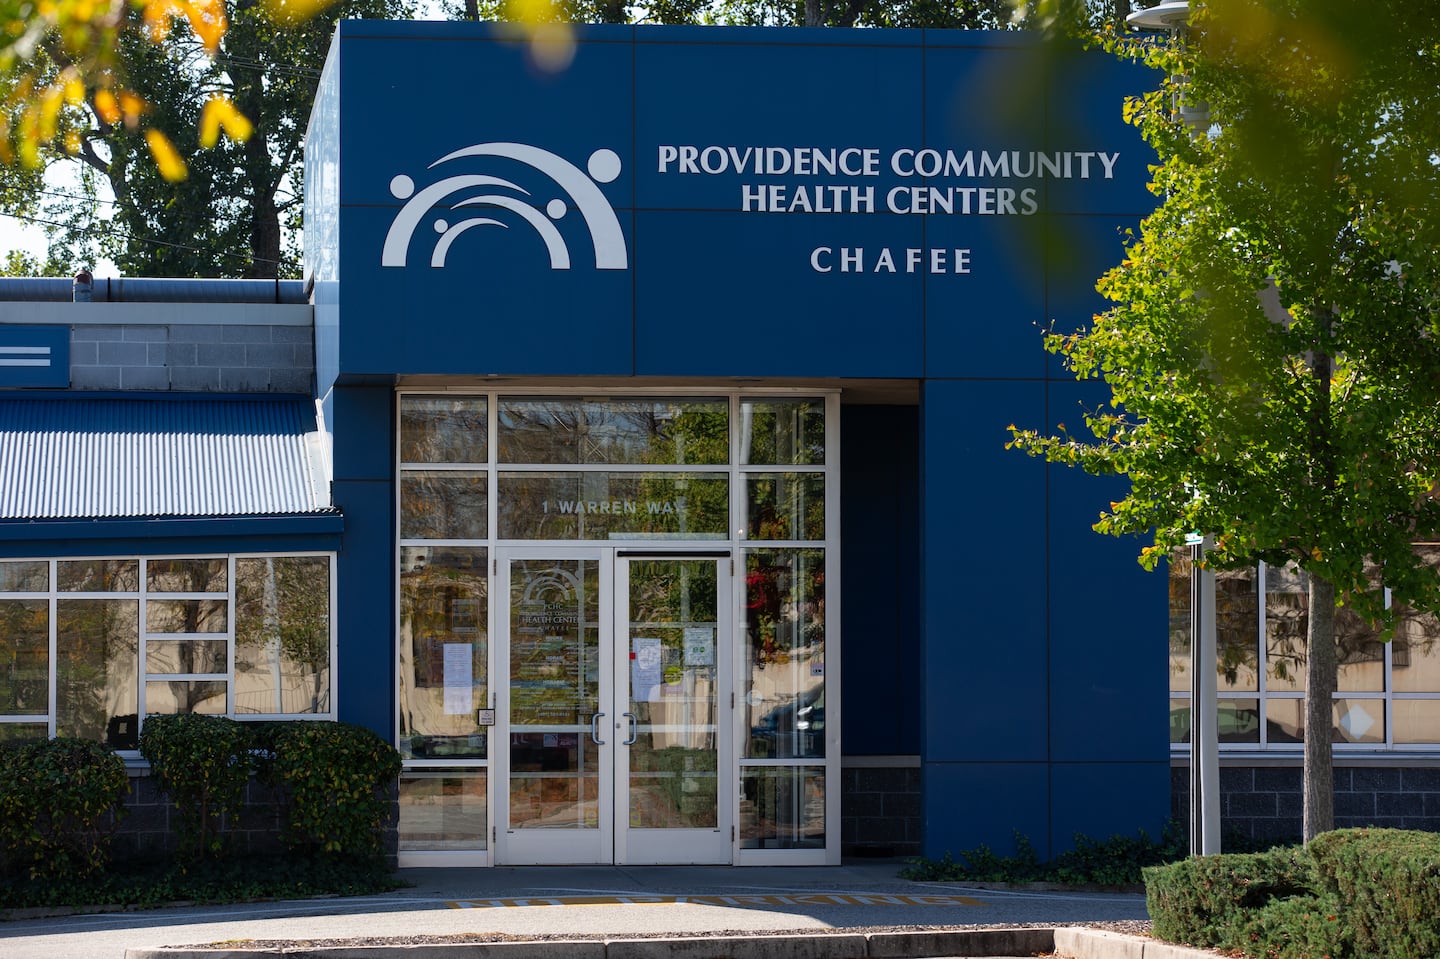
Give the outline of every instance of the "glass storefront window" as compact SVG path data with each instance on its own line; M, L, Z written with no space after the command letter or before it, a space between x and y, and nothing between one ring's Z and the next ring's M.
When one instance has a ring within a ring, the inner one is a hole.
M188 640L151 640L146 642L146 670L148 674L174 675L217 674L223 675L228 671L227 658L229 643L223 640ZM148 712L156 712L154 708L147 708Z
M0 600L0 715L28 716L49 714L49 606L47 600Z
M0 593L27 592L44 592L48 590L49 564L44 561L0 561Z
M90 559L74 561L61 560L57 564L57 590L69 592L137 592L139 582L139 560Z
M476 710L489 706L488 667L489 644L488 627L489 583L485 548L406 547L401 550L400 677L400 751L405 758L485 759L488 755L488 728L476 725Z
M435 464L443 463L482 464L488 462L488 405L485 397L465 397L404 395L400 402L400 462Z
M746 477L747 501L747 535L750 540L823 540L825 536L825 477L823 473L747 473Z
M149 559L146 565L146 588L148 592L173 593L226 593L228 588L228 561L223 558L206 558L202 559Z
M405 471L401 476L401 509L400 536L405 539L484 539L488 534L488 474L479 472L459 471Z
M1396 698L1393 703L1393 741L1397 744L1411 745L1440 743L1440 699L1426 699Z
M615 399L501 397L498 406L498 458L504 464L607 465L716 465L729 463L729 405L726 399L627 398Z
M327 557L282 557L237 558L236 573L234 655L235 688L234 711L238 714L309 715L330 712L331 638L330 615L330 564Z
M603 540L621 538L722 539L728 537L729 481L727 473L565 472L500 472L498 480L498 535L503 539Z
M479 769L460 774L441 771L412 771L402 775L400 782L398 835L400 851L461 850L485 850L488 844L487 770Z
M203 600L149 600L146 604L146 634L176 634L223 633L227 631L228 601L223 599Z
M170 681L149 681L145 684L147 715L164 714L191 714L224 715L227 711L227 683L222 680L174 680Z
M826 462L825 439L825 403L819 398L741 400L740 449L740 463L752 465L822 465Z
M746 767L742 772L739 829L741 847L749 849L780 849L823 848L825 844L825 783L824 768L820 766L768 767Z
M65 599L56 602L56 685L55 726L57 735L102 741L118 749L135 749L138 741L138 669L139 603L133 599Z
M746 738L743 755L747 758L822 758L825 754L825 613L824 552L820 550L776 550L753 550L746 554L745 604L746 608L745 653L746 672L741 678L744 699Z

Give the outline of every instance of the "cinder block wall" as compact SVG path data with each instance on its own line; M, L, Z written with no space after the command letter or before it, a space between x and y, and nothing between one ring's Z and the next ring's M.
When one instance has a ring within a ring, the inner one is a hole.
M841 774L841 836L843 856L884 858L920 856L922 827L920 769L918 765L904 767L843 767Z
M125 325L75 325L71 337L71 388L87 390L154 390L159 391L312 393L314 363L313 330L308 326L272 325Z

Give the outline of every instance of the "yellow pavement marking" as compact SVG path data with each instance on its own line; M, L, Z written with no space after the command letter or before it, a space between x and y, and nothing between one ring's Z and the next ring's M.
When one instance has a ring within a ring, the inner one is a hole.
M947 895L904 895L815 893L811 894L698 895L621 895L494 898L451 901L447 905L457 909L511 907L625 904L639 905L684 903L717 906L984 906L984 902L967 896Z

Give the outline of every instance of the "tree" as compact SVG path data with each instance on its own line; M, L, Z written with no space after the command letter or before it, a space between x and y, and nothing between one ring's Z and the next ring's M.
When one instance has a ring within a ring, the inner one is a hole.
M1331 735L1337 603L1388 629L1401 607L1440 607L1440 576L1413 546L1440 533L1440 267L1432 253L1440 242L1440 126L1440 8L1394 0L1210 0L1192 4L1189 38L1181 42L1113 40L1121 54L1143 57L1168 77L1160 89L1125 108L1160 156L1151 187L1164 201L1127 242L1126 258L1098 286L1115 305L1080 332L1052 331L1045 342L1079 378L1104 380L1111 403L1084 416L1088 434L1012 429L1012 444L1036 456L1129 480L1129 494L1102 513L1095 529L1112 534L1154 534L1140 559L1152 567L1198 529L1216 537L1207 561L1218 568L1291 563L1307 574L1304 836L1308 840L1333 825ZM1196 133L1176 106L1208 104L1209 128Z
M193 31L176 30L164 45L132 31L120 37L119 51L131 88L149 105L144 128L107 117L93 96L73 119L74 156L83 167L79 195L48 203L49 219L63 224L52 232L56 245L78 263L103 254L129 275L274 277L299 275L296 238L301 200L301 148L320 72L337 18L409 15L409 0L344 0L325 15L292 25L278 24L258 0L233 0L225 7L229 28L212 52ZM153 129L165 134L188 173L182 181L173 181L163 166L148 161L148 134ZM247 136L219 139L214 128L216 103L234 105L229 121ZM112 210L99 209L96 200L102 181L115 201Z

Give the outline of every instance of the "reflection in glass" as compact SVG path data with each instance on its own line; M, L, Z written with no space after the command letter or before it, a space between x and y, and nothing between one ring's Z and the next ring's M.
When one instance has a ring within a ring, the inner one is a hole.
M1440 692L1440 642L1440 620L1433 614L1420 614L1410 610L1399 610L1397 614L1397 625L1392 639L1391 670L1392 692Z
M227 579L228 561L224 558L203 559L150 559L146 565L146 587L148 591L180 593L190 592L213 593L225 593L228 588Z
M1332 743L1384 744L1385 738L1384 699L1358 698L1337 698L1334 702Z
M485 473L454 471L406 471L401 474L401 507L400 536L409 539L484 539L488 534L488 477Z
M287 557L237 558L235 598L235 713L294 715L325 713L330 711L330 562L328 557Z
M47 723L18 722L14 723L0 723L0 744L14 744L43 741L49 738L49 732Z
M485 769L459 771L408 771L400 778L398 834L400 851L435 850L483 850L487 848L488 830L487 773Z
M175 634L224 633L227 629L228 601L223 599L202 600L147 600L146 605L146 633L151 634Z
M1257 577L1254 569L1220 571L1216 573L1216 626L1218 689L1223 691L1246 692L1258 691L1258 633L1259 627ZM1170 690L1175 693L1192 689L1191 662L1191 613L1190 606L1192 562L1187 552L1177 551L1171 554L1169 565L1169 610Z
M1266 733L1269 743L1303 743L1304 725L1304 700L1300 698L1268 698L1266 702Z
M56 735L103 741L117 749L136 749L138 730L138 604L137 600L63 599L56 602Z
M750 465L823 465L825 461L825 403L821 398L741 400L740 463Z
M1266 659L1268 688L1274 690L1305 690L1305 641L1307 625L1307 595L1308 575L1295 567L1266 566L1265 571L1266 613Z
M823 540L825 536L824 499L825 474L818 473L751 473L746 475L747 503L747 535L750 540Z
M0 561L0 593L11 592L47 592L49 588L49 563L44 561Z
M223 640L151 640L146 642L146 673L157 675L217 674L224 675L227 671L227 642Z
M162 714L193 714L222 715L226 713L226 682L217 680L174 680L170 681L147 681L145 685L147 715Z
M57 566L57 590L71 592L133 592L138 589L139 575L139 562L133 559L114 560L110 559L93 559L74 561L58 561Z
M825 783L823 766L797 766L793 767L751 767L742 769L740 812L740 844L742 848L759 849L823 848L825 844Z
M599 563L592 560L518 560L511 563L510 606L510 715L509 826L513 828L599 828L599 788L598 747L590 740L591 722L599 710Z
M489 728L476 725L476 710L488 707L488 581L485 549L449 547L403 547L401 555L400 678L400 751L405 758L487 758Z
M616 537L694 539L724 539L728 534L729 488L728 475L717 473L687 473L509 472L498 475L499 536L506 539L602 540Z
M717 753L717 650L718 608L715 560L658 559L629 561L629 712L636 717L629 754L629 825L638 828L715 828L718 824Z
M746 650L747 675L742 677L747 734L744 755L748 758L822 758L825 753L825 591L824 550L815 549L749 550L745 562Z
M599 465L612 464L659 465L713 465L729 463L728 401L722 398L667 399L663 398L610 399L502 397L499 401L498 456L500 463L515 464Z
M49 601L37 600L0 600L0 715L47 715L49 710Z
M488 423L487 400L484 396L472 397L403 395L400 399L400 459L402 463L485 463L488 459Z

